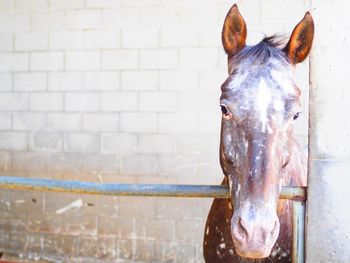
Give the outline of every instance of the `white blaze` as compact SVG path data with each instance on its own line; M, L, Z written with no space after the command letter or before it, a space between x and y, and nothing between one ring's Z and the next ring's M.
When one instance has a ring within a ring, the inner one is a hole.
M271 98L271 93L266 83L263 79L261 79L259 84L257 100L257 105L260 115L260 119L262 126L261 131L264 132L266 131L267 124L268 120L267 113Z

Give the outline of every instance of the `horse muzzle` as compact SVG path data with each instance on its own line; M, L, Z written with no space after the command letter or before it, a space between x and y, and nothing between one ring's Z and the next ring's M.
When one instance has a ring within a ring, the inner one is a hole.
M276 212L269 208L263 208L257 209L249 205L235 211L231 221L231 234L237 252L240 256L250 258L264 258L269 256L279 234L280 224Z

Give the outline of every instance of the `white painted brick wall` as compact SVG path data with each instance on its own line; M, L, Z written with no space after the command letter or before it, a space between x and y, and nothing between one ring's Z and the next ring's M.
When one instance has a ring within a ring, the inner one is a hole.
M62 111L63 109L63 95L62 93L52 92L39 92L35 93L31 93L30 96L30 110L35 111Z
M100 71L98 72L85 72L84 75L83 85L86 90L97 91L101 91L110 90L108 91L118 90L120 87L120 75L118 71L114 72L104 72Z
M66 53L65 59L66 63L66 70L98 70L100 67L100 52L98 51L70 51Z
M62 70L64 66L63 64L64 62L64 54L61 52L35 52L31 53L31 60L30 69L34 71L53 71Z
M14 74L14 90L21 91L43 91L47 89L47 74L45 73L33 72L35 73L18 73Z
M54 50L69 50L82 49L84 46L84 32L81 30L71 30L69 31L56 31L50 32L49 37L49 49Z
M48 36L47 32L27 32L23 33L16 33L15 38L15 50L18 51L34 51L47 50L48 48Z
M78 111L87 112L94 111L98 111L100 107L100 94L96 92L70 92L65 94L65 105L64 107L65 111L71 111L75 112Z
M136 71L123 71L121 74L121 87L125 90L136 90L140 91L149 90L157 90L158 88L158 77L159 75L157 71L152 71L148 70L138 71L134 70Z
M133 69L137 69L138 67L138 51L136 50L116 50L112 51L103 51L102 54L102 68L108 70Z
M0 0L0 171L9 174L107 182L154 183L220 183L221 175L218 157L220 122L220 110L219 105L220 87L227 77L227 58L221 46L221 34L222 22L232 2L217 0L196 1L154 0ZM265 1L259 0L250 1L238 0L238 5L246 21L248 29L247 44L255 44L266 34L282 33L289 36L294 26L303 16L310 3L306 0L299 0L283 2L276 0ZM303 110L295 129L297 136L304 145L307 141L308 77L308 61L296 67L296 82L303 91ZM177 244L185 248L186 259L199 257L200 241L186 236L186 242ZM128 238L120 240L115 236L120 252L123 246L137 252L139 244L133 245ZM158 262L162 259L142 259L142 253L131 255L133 261L143 262L150 261ZM181 237L181 228L175 219L171 218L177 238ZM153 254L159 255L160 246L147 240L148 248L154 246ZM129 208L129 214L122 215L133 221L138 220ZM199 205L196 209L202 207L204 217L208 207ZM149 217L150 225L157 219ZM84 236L80 245L87 243ZM95 206L91 216L99 209ZM67 223L71 214L67 214Z
M73 91L82 90L83 88L83 73L79 72L50 72L48 75L48 90L51 91Z

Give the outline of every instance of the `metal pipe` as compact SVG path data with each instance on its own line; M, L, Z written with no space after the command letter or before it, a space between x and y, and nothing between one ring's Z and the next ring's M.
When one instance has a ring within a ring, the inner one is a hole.
M305 228L304 230L305 220L305 204L301 202L297 201L294 201L293 204L293 234L292 255L292 263L304 263L305 254L304 249L304 242L305 244L304 238Z
M31 190L42 191L63 192L87 194L108 195L131 196L148 196L171 197L185 197L208 198L230 198L229 187L218 185L179 185L157 184L114 184L72 181L67 181L43 179L38 179L7 176L0 176L0 189ZM287 199L298 200L302 201L305 200L306 194L306 187L283 187L281 192L280 199Z

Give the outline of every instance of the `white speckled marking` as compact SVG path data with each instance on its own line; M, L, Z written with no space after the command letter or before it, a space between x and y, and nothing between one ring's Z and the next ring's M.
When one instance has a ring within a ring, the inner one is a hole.
M258 110L260 114L261 127L261 131L263 132L267 131L266 130L268 119L267 114L268 108L270 104L271 98L271 93L265 81L266 80L261 79L259 83L258 93L257 98L257 104Z

